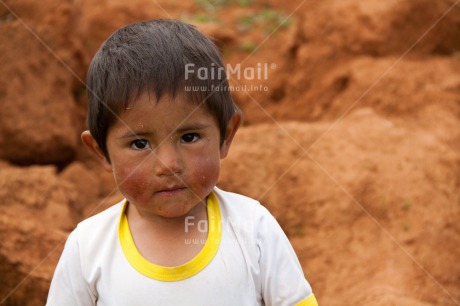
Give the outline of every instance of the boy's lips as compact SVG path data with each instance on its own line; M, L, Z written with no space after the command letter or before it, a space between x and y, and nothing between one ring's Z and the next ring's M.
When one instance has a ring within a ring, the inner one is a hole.
M158 189L155 193L155 194L167 196L170 195L174 195L186 189L186 187L180 186L166 186Z

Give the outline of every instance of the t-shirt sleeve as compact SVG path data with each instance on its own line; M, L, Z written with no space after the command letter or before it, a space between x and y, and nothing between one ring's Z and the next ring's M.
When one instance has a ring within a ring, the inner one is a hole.
M62 254L54 273L50 288L46 305L49 306L60 306L64 305L69 306L80 306L96 305L96 298L90 291L87 283L84 279L82 271L82 267L80 257L80 252L77 237L77 229L69 235Z
M314 306L318 305L312 291L311 287L305 278L303 271L293 248L285 234L276 220L263 206L259 220L256 239L259 253L259 260L262 282L262 294L265 305L287 305L291 306L295 305Z

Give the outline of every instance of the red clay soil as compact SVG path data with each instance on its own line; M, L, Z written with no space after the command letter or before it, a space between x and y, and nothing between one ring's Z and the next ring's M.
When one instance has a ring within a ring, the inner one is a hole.
M84 91L84 77L91 58L103 40L118 27L131 22L155 18L178 18L195 24L219 45L226 63L243 71L256 72L255 76L231 74L234 98L245 114L245 120L228 158L224 160L219 186L260 200L276 217L292 241L307 276L321 305L460 305L460 2L450 0L428 1L405 0L245 1L129 1L11 1L0 2L0 305L44 305L52 274L66 237L79 221L109 206L121 198L109 173L105 172L80 144L79 135L85 128L86 97Z

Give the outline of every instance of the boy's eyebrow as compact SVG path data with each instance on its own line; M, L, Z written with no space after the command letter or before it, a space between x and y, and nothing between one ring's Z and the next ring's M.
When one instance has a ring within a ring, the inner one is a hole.
M150 132L137 132L130 130L120 136L119 139L128 138L137 137L146 136L150 136L154 134Z
M197 130L202 130L210 127L211 125L212 124L198 123L194 123L188 125L186 124L177 128L176 132L181 132Z

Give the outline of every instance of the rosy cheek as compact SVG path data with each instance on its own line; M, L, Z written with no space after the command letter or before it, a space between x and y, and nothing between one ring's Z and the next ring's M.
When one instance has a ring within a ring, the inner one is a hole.
M195 167L194 176L196 178L200 185L204 187L208 185L213 185L217 183L218 175L219 175L220 165L218 161L216 162L212 160L203 160L196 163L197 167Z
M121 192L128 200L136 202L142 201L142 199L148 191L149 183L149 178L147 174L143 171L141 169L137 169L133 171L130 169L123 169L118 173L116 174L117 184Z

